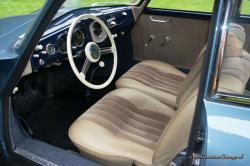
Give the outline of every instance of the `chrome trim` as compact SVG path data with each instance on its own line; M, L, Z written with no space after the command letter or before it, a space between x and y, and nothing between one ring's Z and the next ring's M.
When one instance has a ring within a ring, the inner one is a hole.
M50 162L50 161L40 157L40 156L37 155L29 152L25 150L20 148L17 148L13 151L16 153L24 157L25 158L27 158L36 163L40 165L53 166L58 166L57 164Z
M219 92L218 91L214 97L213 95L213 99L215 99L227 102L240 104L249 105L250 105L250 96L246 96L234 94Z
M118 25L117 21L115 17L108 19L107 22L109 28L112 28Z
M225 49L227 33L228 31L228 25L227 27L229 15L231 6L232 4L230 0L228 0L226 4L226 10L224 14L222 27L216 27L218 31L218 28L221 28L222 31L221 36L219 47L219 50L217 56L215 68L213 75L212 81L212 85L211 92L212 96L216 95L216 93L218 89L219 80L220 76L220 73L222 65L223 58Z
M170 17L165 20L155 19L154 16L150 16L150 20L153 22L164 23L172 21L172 17Z
M229 16L230 8L233 6L232 1L228 0L226 4L226 11L224 14L223 23L221 28L222 28L221 40L219 46L219 50L217 56L215 68L213 75L212 82L211 93L212 99L219 100L232 103L242 104L246 105L250 105L250 96L246 96L237 94L233 94L229 93L218 92L218 87L220 76L220 75L224 54L226 42L226 40L228 29L229 28L227 25Z
M47 54L50 55L54 55L56 51L56 49L54 45L50 43L46 45L46 49L45 49ZM53 47L53 51L51 52L48 51L50 46L52 49Z

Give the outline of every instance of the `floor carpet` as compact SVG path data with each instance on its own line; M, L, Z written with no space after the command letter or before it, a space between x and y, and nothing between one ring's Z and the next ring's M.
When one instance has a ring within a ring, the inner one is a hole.
M60 147L64 149L68 149L76 151L76 148L72 144L68 136L68 130L71 124L89 107L86 101L84 101L84 97L80 97L74 94L67 93L62 95L57 95L49 99L27 115L26 117L23 117L29 125L32 130L34 134L31 136L37 139L41 140L53 145Z

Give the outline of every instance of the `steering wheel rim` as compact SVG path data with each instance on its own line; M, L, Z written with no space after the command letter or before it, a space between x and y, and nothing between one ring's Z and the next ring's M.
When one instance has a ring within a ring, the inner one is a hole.
M96 16L88 14L83 14L74 19L69 28L69 30L67 36L67 52L70 65L74 73L79 80L85 85L90 88L95 89L102 89L106 87L111 83L115 76L117 68L117 51L115 42L113 37L109 29L105 23L99 18ZM106 31L107 35L108 36L111 43L111 52L113 55L113 66L111 74L107 80L103 83L99 85L96 85L87 81L86 78L85 74L83 72L79 72L76 66L73 58L72 49L72 45L71 40L72 42L72 36L75 28L79 21L83 20L84 19L91 19L99 23L104 30Z

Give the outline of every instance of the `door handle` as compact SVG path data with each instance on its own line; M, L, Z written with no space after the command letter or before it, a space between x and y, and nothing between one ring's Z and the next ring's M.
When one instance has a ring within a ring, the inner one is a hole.
M153 22L163 23L170 22L172 19L172 17L170 17L165 20L155 19L154 16L150 16L150 20Z

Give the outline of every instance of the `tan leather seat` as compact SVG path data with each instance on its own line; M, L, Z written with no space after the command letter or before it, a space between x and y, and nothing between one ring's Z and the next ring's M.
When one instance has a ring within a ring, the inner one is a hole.
M166 63L155 60L146 60L137 64L133 67L116 82L116 88L130 88L139 90L151 95L159 100L164 103L169 105L174 108L176 108L178 104L176 102L177 96L179 93L182 85L187 76L187 75L174 67ZM206 47L204 47L198 57L203 56Z
M187 75L172 66L166 63L154 60L147 60L138 64L133 67L116 82L117 89L118 88L131 88L135 89L140 90L149 94L150 94L160 100L161 102L169 104L173 107L176 107L176 99L179 92L181 86Z
M187 146L194 112L195 108L201 69L204 56L201 56L196 65L185 80L176 99L179 104L178 108L173 108L165 104L145 93L141 91L129 88L120 88L108 94L88 110L72 124L69 130L69 136L72 141L77 147L83 155L87 156L106 165L154 165L169 164L174 157Z
M115 166L118 159L120 164L123 165L131 164L135 161L149 165L151 164L154 152L154 150L159 139L168 122L170 121L171 117L175 115L175 111L171 108L163 104L151 97L146 95L139 91L124 88L116 90L110 93L92 107L77 120L70 128L69 135L74 144L84 153L86 152L99 158L105 160L109 155L108 160L112 161ZM86 132L79 132L80 129Z
M134 164L138 165L157 166L169 164L174 157L187 146L194 114L200 78L204 56L200 56L191 71L182 83L176 98L176 103L178 103L175 108L161 102L157 96L151 95L140 90L129 88L121 88L111 92L104 97L88 110L73 123L69 130L69 136L72 141L77 147L83 155L87 156L92 159L106 165L130 165ZM235 42L239 42L239 38L234 38ZM234 88L232 84L228 88Z
M226 42L225 52L224 55L222 63L222 69L220 75L218 90L218 91L228 93L240 94L244 94L245 90L246 83L248 82L250 75L250 55L247 51L243 49L245 41L245 31L243 27L237 24L230 24L230 27L228 35Z
M157 163L169 163L172 158L179 152L186 147L189 135L196 99L196 93L186 102L185 106L181 107L178 112L174 111L172 108L145 94L139 91L131 89L121 88L110 93L98 102L85 113L75 121L69 130L69 136L72 141L78 148L82 154L87 156L106 165L132 165L133 163L137 165L154 165Z

